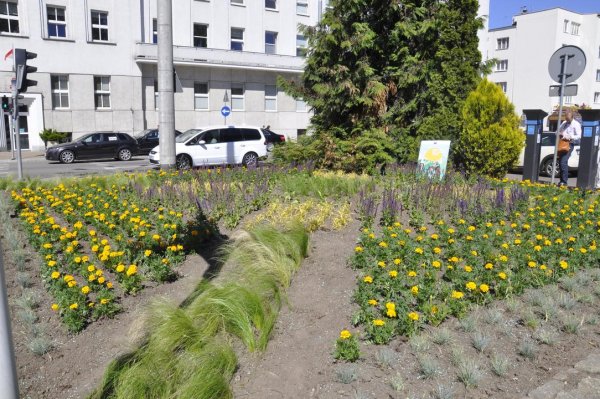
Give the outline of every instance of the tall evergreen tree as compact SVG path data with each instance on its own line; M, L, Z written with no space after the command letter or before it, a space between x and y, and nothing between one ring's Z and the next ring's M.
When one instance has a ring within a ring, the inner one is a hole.
M303 28L310 43L305 70L300 82L280 82L286 91L295 97L302 97L315 111L312 124L317 133L339 141L349 140L368 132L379 131L373 137L387 137L396 156L402 161L416 158L418 141L423 138L457 138L460 130L459 111L466 96L477 84L481 59L477 46L477 31L481 24L477 17L478 0L331 0L331 6L318 26Z

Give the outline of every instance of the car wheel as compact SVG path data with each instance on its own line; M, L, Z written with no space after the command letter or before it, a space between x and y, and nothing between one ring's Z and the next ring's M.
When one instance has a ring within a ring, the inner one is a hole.
M122 161L127 161L131 159L132 158L132 154L131 150L127 148L122 148L124 149L119 150L118 155L118 159Z
M65 150L60 153L59 158L60 162L63 163L68 164L73 163L75 159L75 155L73 151L67 150Z
M541 171L543 175L550 177L552 176L552 165L553 157L547 157L543 162L541 167ZM560 176L560 167L558 161L558 157L557 160L555 170L555 174L554 176L555 178Z
M193 164L192 165L192 160L188 155L184 154L181 154L176 157L176 165L177 169L182 170L187 170L192 168Z
M248 167L256 167L258 163L258 156L257 154L253 152L248 152L250 153L245 154L242 160L242 165Z

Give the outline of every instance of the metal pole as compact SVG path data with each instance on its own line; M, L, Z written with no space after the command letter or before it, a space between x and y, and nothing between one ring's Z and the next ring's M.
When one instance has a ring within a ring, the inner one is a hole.
M557 156L558 153L559 135L562 117L564 92L566 83L567 66L569 55L565 53L563 60L561 71L561 88L559 100L559 110L557 128L555 136L556 136L552 168L551 179L551 184L554 184L556 168Z
M172 25L172 0L157 0L158 50L158 62L157 66L158 80L159 104L160 159L160 163L161 169L171 169L175 167L175 124L173 72L173 48Z
M2 392L2 397L6 399L19 399L18 384L12 339L10 316L6 288L6 283L2 258L0 251L0 392Z
M13 123L15 134L15 146L16 148L17 162L18 180L23 180L22 162L20 142L19 121L18 118L19 117L18 100L18 91L16 85L12 89L13 103ZM18 77L19 75L19 71L15 69Z
M15 142L14 135L14 129L13 122L12 113L10 113L8 118L9 122L9 135L11 143L10 143L12 155L11 160L15 160L16 159L15 152L15 147L14 140Z

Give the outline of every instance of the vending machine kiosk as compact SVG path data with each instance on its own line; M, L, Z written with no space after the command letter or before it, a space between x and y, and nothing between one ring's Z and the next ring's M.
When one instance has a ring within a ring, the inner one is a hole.
M538 109L527 109L523 111L526 119L525 124L525 133L526 135L523 170L523 180L528 180L532 182L538 182L540 164L541 136L543 129L543 119L548 115L545 111Z

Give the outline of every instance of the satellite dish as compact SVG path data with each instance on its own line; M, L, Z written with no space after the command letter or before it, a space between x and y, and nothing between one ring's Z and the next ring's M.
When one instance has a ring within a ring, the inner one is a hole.
M566 75L564 83L566 84L576 81L583 73L586 66L586 57L582 49L576 46L568 45L560 48L551 56L548 67L549 74L553 80L559 83L563 83L561 77L563 65L563 62L566 62L565 69L565 75Z

